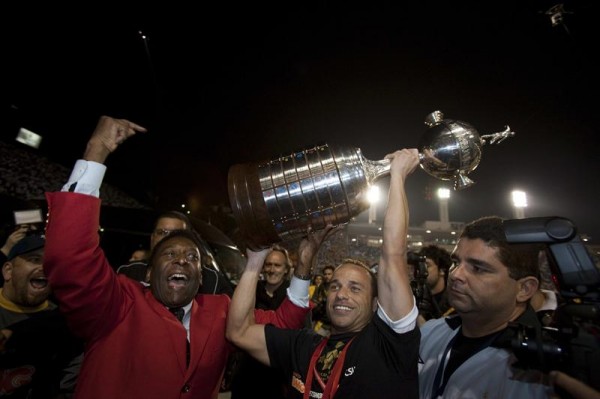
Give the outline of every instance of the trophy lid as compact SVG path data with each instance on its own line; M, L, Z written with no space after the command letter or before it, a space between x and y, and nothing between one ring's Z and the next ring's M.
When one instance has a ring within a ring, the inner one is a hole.
M433 177L443 180L453 180L455 189L462 189L475 183L466 176L478 166L481 159L481 148L482 144L480 136L476 129L468 123L456 120L446 119L441 111L434 111L425 118L425 123L428 127L420 139L418 149L422 155L420 167Z

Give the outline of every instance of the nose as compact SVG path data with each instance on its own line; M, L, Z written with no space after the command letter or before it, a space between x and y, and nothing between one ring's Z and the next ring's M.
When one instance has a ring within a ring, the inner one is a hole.
M449 272L448 278L452 280L462 279L462 270L465 268L461 267L463 263L458 262L454 262L452 266L450 267Z
M336 295L337 298L345 299L348 297L347 292L347 288L341 287L337 290Z
M187 255L184 253L180 253L182 254L178 254L174 262L181 265L189 263L188 262Z

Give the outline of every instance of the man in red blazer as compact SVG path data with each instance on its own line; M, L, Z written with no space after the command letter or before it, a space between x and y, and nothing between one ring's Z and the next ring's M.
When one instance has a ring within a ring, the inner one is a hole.
M84 360L77 383L76 398L134 398L217 398L228 354L235 348L224 337L230 298L225 295L196 294L201 281L199 248L191 232L176 231L164 238L153 250L149 263L151 270L150 287L123 276L118 276L108 262L99 244L99 189L106 168L103 164L110 153L131 136L146 129L130 121L102 116L88 143L82 160L78 160L68 182L61 192L47 193L49 211L44 268L54 293L73 331L86 341ZM308 281L293 278L286 300L276 312L256 311L256 322L273 324L286 328L301 328L308 312ZM258 267L263 261L262 257L250 256L247 267ZM183 308L183 318L180 322L168 308Z

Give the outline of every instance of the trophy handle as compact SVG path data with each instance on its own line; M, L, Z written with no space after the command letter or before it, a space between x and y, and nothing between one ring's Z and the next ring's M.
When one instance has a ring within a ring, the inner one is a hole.
M489 144L498 144L505 140L506 139L515 135L515 132L511 131L509 126L507 124L504 131L503 129L503 131L481 136L480 139L482 144L487 144L489 139Z
M389 174L391 165L391 160L386 159L375 161L364 159L363 161L365 169L366 180L371 184L381 178ZM464 171L458 170L454 173L451 179L443 179L437 178L441 180L453 180L453 187L455 191L461 190L471 186L476 183L471 179L470 179ZM445 164L437 158L429 151L426 149L424 153L419 153L419 160L421 165L429 165L444 166Z
M365 159L364 162L367 181L371 184L379 179L388 175L390 171L391 161L386 159L375 161ZM467 176L463 171L457 171L452 179L454 182L454 190L460 190L468 187L474 184L474 181ZM421 165L429 163L439 165L444 163L431 155L427 155L427 151L424 153L419 153L419 161Z
M382 177L386 176L390 173L391 165L391 161L388 159L384 159L375 161L364 158L363 159L366 179L370 184L376 181ZM422 153L419 153L419 160L422 164L427 158L426 155Z

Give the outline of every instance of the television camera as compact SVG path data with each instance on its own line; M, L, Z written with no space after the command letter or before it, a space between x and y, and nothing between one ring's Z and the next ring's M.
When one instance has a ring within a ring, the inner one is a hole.
M545 243L545 249L553 280L560 297L560 302L555 311L552 323L546 327L534 327L516 323L509 325L514 333L511 344L512 349L518 359L517 367L544 371L559 370L571 375L596 389L600 389L600 322L600 273L590 254L578 235L576 227L569 219L558 217L540 217L533 218L506 220L503 225L508 243Z
M413 270L410 283L413 294L415 297L416 303L420 313L427 319L432 318L428 316L433 310L433 306L431 297L431 293L427 284L428 270L425 256L412 251L407 252L407 263L412 266Z

